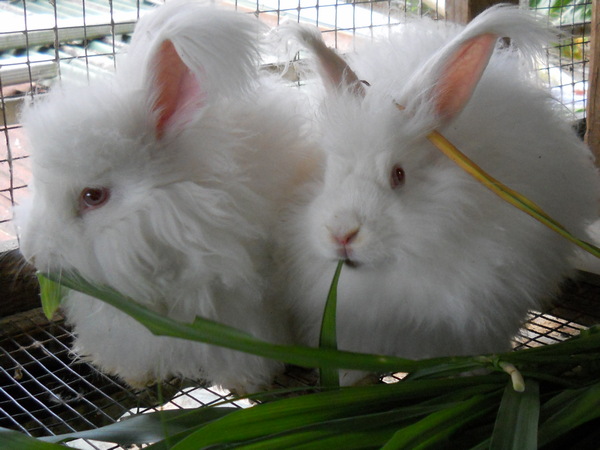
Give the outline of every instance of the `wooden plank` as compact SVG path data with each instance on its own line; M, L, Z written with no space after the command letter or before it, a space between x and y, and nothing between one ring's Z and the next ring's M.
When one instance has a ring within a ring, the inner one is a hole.
M586 132L585 140L596 158L596 165L600 167L600 66L600 21L599 0L594 0L592 6L591 40L590 43L590 65L587 97Z
M445 8L447 20L457 23L465 24L471 21L475 17L486 9L498 3L505 3L519 4L519 0L446 0L446 8Z
M4 317L40 306L39 287L36 276L36 272L34 268L26 263L17 249L0 255L0 317Z

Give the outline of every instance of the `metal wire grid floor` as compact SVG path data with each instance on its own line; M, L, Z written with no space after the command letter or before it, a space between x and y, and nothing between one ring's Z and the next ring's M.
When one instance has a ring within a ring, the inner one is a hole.
M0 426L16 430L38 437L86 430L113 423L131 413L161 409L190 408L208 405L233 399L225 392L187 382L173 381L163 384L160 394L156 388L133 391L115 379L99 372L84 362L74 360L69 350L72 334L62 321L48 322L39 308L0 320ZM514 343L516 349L547 345L565 340L598 321L600 317L600 283L572 283L550 312L532 313ZM309 383L311 373L290 373L279 383L284 385ZM73 445L77 448L94 449L115 449L119 447L96 442L80 440ZM234 405L240 407L251 406L248 401L235 401ZM165 406L161 398L170 399ZM386 383L394 379L386 376Z
M62 321L48 322L39 309L3 320L0 342L0 426L21 431L36 437L60 434L94 428L116 422L119 418L132 412L144 412L162 403L156 389L133 391L117 380L101 373L88 364L75 360L69 350L72 334ZM165 398L171 398L172 407L192 407L208 405L228 399L228 394L196 385L197 389L186 388L184 383L176 381L163 384L160 394Z
M553 307L544 313L536 312L530 312L529 317L520 332L514 339L515 350L554 344L565 340L571 337L578 335L580 331L593 325L600 323L600 276L582 273L580 281L576 282L569 281L560 297L555 301Z

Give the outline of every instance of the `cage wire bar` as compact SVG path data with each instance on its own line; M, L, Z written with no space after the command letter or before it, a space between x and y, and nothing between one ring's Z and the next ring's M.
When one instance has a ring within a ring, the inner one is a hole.
M0 140L0 252L17 246L12 207L24 198L29 177L27 146L18 118L18 111L24 101L43 95L57 80L90 80L115 70L115 56L126 49L137 19L163 1L155 0L18 0L0 3L0 125L3 136ZM39 309L3 318L0 296L0 426L15 429L34 436L44 436L88 429L111 423L128 414L165 408L191 407L214 404L231 398L227 393L185 381L168 381L162 387L162 394L154 389L133 391L115 379L100 373L84 362L75 360L69 350L72 335L61 319L48 323ZM271 25L290 20L313 24L320 28L327 43L343 52L351 49L354 38L368 38L389 26L401 23L408 14L425 15L444 21L447 4L442 0L262 0L231 0L227 5L257 17ZM572 113L574 120L585 120L592 0L575 0L569 3L559 0L525 0L525 6L568 34L557 47L548 49L546 65L540 69L542 79L547 82L553 93ZM515 348L528 348L562 341L598 321L600 314L594 297L598 282L573 285L550 312L532 312L527 323L515 340ZM286 386L311 383L310 373L288 373L279 383ZM79 448L111 449L115 446L83 441L75 445ZM161 396L171 399L167 406L162 406ZM237 402L235 406L248 407L249 403Z

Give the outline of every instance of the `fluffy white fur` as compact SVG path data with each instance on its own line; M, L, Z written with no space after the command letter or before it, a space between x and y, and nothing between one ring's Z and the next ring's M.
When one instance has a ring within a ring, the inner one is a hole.
M55 272L76 270L92 282L103 283L172 318L189 322L199 315L236 327L262 339L285 343L288 329L277 305L264 302L265 277L270 268L270 229L282 201L303 174L305 135L299 94L259 71L258 46L259 22L249 16L199 5L195 2L172 1L141 20L130 49L115 76L84 87L63 86L24 110L23 119L32 147L33 180L30 201L17 211L23 254L41 270ZM243 393L267 386L282 364L226 349L151 335L142 325L100 301L72 291L63 308L76 333L74 352L106 371L118 375L132 385L141 385L174 375L206 380ZM159 134L157 124L163 109L157 85L161 69L157 56L164 41L170 40L190 72L189 82L197 82L197 88L165 103L176 106L175 112ZM97 209L81 210L80 194L87 187L110 188L110 200Z
M530 61L549 32L524 13L514 8L493 8L465 27L419 19L400 27L388 38L347 57L349 65L333 84L341 84L324 99L319 118L319 136L326 154L322 175L302 190L279 230L281 268L276 293L293 311L295 337L301 344L317 345L321 316L336 264L346 250L350 263L342 270L338 291L338 344L341 349L417 358L506 351L528 311L552 297L571 270L569 259L576 247L525 214L511 206L472 179L424 138L436 126L450 141L499 180L529 197L577 236L585 237L585 226L597 217L598 179L589 151L574 135L559 108L528 72ZM496 48L468 104L449 121L435 115L435 87L444 66L469 39L490 33L511 38L516 47ZM363 98L345 83L351 68L359 79L369 81ZM389 184L393 165L400 164L406 173L405 184L393 190ZM358 231L345 249L334 238ZM342 384L352 384L361 374L342 372Z

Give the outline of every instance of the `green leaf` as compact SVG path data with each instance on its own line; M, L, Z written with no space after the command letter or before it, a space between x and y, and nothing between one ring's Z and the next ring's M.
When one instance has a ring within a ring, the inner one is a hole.
M234 407L211 407L188 410L168 410L131 416L120 421L100 428L48 437L40 438L40 440L56 443L79 439L91 439L100 441L117 443L121 445L129 445L153 442L164 439L169 435L183 432L220 418L239 409Z
M391 410L380 413L370 414L352 414L341 419L329 420L302 427L290 427L290 429L280 433L267 434L261 438L225 445L229 448L260 449L269 448L337 448L349 449L371 447L381 445L386 442L406 417L402 410ZM441 408L429 406L424 408L412 407L413 415L422 416Z
M385 442L386 438L394 431L387 429L371 429L362 431L350 430L344 432L334 429L320 428L317 430L307 430L279 437L275 437L265 440L250 443L230 444L226 446L216 446L212 448L235 448L248 450L271 449L342 449L347 450L356 449L375 448L379 442Z
M337 286L344 261L339 260L331 285L327 298L325 309L323 314L320 337L319 347L323 349L337 350L337 334L336 319L337 297ZM322 387L339 387L339 373L337 369L333 368L320 368L320 382Z
M40 287L40 294L43 312L48 320L51 320L54 314L59 307L66 293L64 287L58 283L49 279L38 273L37 276Z
M532 380L526 380L524 392L517 392L510 381L504 391L494 428L489 449L494 450L536 450L540 406L539 391L539 384Z
M487 356L439 358L421 361L413 361L400 358L359 354L328 349L276 345L258 340L243 332L199 317L192 323L177 322L152 311L106 287L89 284L78 275L63 276L60 283L102 299L137 319L156 334L191 339L270 357L299 365L333 369L342 368L382 372L395 370L418 373L401 383L332 390L262 404L247 410L234 410L212 420L193 419L183 426L162 421L158 427L147 426L146 438L160 439L151 448L159 450L194 449L209 445L222 446L248 446L270 448L278 443L302 446L321 445L324 441L334 448L348 448L368 441L368 433L388 443L388 448L425 448L443 445L450 439L464 439L457 431L476 423L480 430L490 431L507 377L499 368L506 362L513 364L529 379L551 379L557 382L565 372L575 367L581 368L564 383L580 386L591 379L597 380L598 367L596 361L600 352L600 328L596 327L583 331L579 337L551 346ZM560 426L550 428L551 434L541 438L551 440L561 437L579 425L598 416L591 405L599 399L587 389L571 390L568 396L554 397L543 407L542 426L549 421ZM470 376L439 379L481 367L494 368L496 372L482 377ZM475 435L465 437L473 446L487 439L479 430ZM566 400L571 414L561 416L560 400ZM531 407L530 398L518 407L524 411ZM488 403L478 401L483 398L489 399ZM544 392L544 400L550 396Z
M249 442L243 441L233 444L227 444L227 448L259 449L264 448L316 448L341 448L345 449L362 448L369 448L382 445L387 441L404 420L421 417L445 407L445 404L425 407L417 406L391 410L380 413L352 415L339 419L324 421L306 426L298 427L292 427L281 433L269 434Z
M366 414L357 414L356 409L346 410L345 405L331 404L323 404L323 408L340 409L339 415L341 418L323 421L299 427L290 427L281 433L269 434L250 441L239 441L235 444L226 444L226 448L242 448L246 449L271 448L341 448L345 449L362 448L373 448L382 446L399 430L411 425L421 418L435 412L454 407L457 403L472 397L474 392L481 392L498 391L496 385L477 384L460 389L452 390L449 394L439 395L414 405L410 398L404 400L410 406L401 406L387 410L389 399L387 393L382 392L382 400L379 406L371 402L366 404L366 409L375 408L377 412ZM402 405L403 401L398 399L397 404ZM420 382L421 386L427 385L427 382Z
M390 356L366 354L298 346L277 345L257 339L246 333L216 322L198 316L193 323L183 323L155 312L120 294L111 288L90 283L75 273L63 274L59 277L54 274L44 274L49 278L69 288L77 290L102 300L136 319L154 334L208 343L282 361L304 367L321 367L353 369L375 372L393 372L397 371L410 372L418 369L456 363L466 370L476 369L487 365L481 358L465 357L441 358L417 361Z
M0 428L0 448L7 450L64 450L64 447L56 444L44 442L41 441L17 431L11 430L4 428Z
M541 424L539 428L539 445L542 446L549 443L579 426L600 417L600 381L595 384L585 388L560 394L564 399L566 395L571 397L570 401L566 403L557 411ZM544 416L547 408L542 408L541 412ZM557 403L553 403L552 407Z
M191 434L171 450L192 450L218 444L246 442L288 432L293 429L318 425L325 422L394 409L399 409L398 405L410 404L418 399L426 400L441 394L445 394L476 383L487 385L486 389L491 390L497 389L499 381L506 378L496 376L486 377L418 381L360 387L345 388L281 400L257 405L252 408L236 411L221 419L211 423ZM428 404L422 406L421 413L439 409L438 405Z
M453 406L433 413L427 416L421 420L409 426L397 431L391 439L384 445L383 450L400 449L407 449L425 448L431 446L437 445L446 440L457 430L465 426L477 418L487 413L495 407L492 402L490 395L478 395L458 403Z
M445 364L442 360L439 364L430 366L425 366L410 373L406 378L412 380L437 378L441 377L456 376L467 372L473 369L473 361L477 361L482 365L491 365L492 360L484 357L475 357L462 361L452 357L448 357Z

